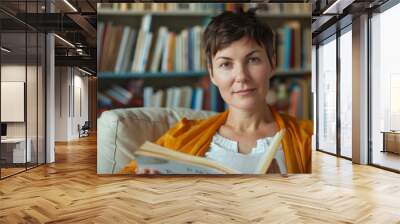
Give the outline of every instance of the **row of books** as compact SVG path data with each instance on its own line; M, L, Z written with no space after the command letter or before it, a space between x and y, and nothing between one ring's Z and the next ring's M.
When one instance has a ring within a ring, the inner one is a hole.
M143 86L143 80L138 80L132 81L127 84L118 85L114 84L110 87L98 92L98 103L99 113L105 110L111 109L131 107L184 107L196 110L202 110L223 111L228 108L218 92L217 88L209 86L209 81L204 79L194 86L176 86L162 89L152 86ZM312 101L310 79L299 78L297 79L289 79L284 81L280 80L276 82L272 82L266 98L267 102L279 111L301 119L311 119L311 105Z
M165 89L160 89L155 91L153 87L149 86L145 87L143 93L144 107L183 107L190 108L196 110L202 110L203 108L204 90L198 86L194 88L190 86L176 87L172 87Z
M272 83L271 87L268 92L267 97L267 102L278 110L282 112L301 119L311 119L311 105L312 101L311 88L310 80L302 78L300 79L291 79L284 81L281 80L275 83Z
M304 13L311 13L311 4L307 3L263 3L183 3L185 2L177 3L147 3L103 3L99 4L99 11L101 14L101 10L130 11L136 11L143 12L141 11L152 12L174 12L181 11L204 12L234 11L241 7L245 12L250 8L257 7L262 8L263 12L276 14L285 13L301 14Z
M296 69L310 69L311 65L311 54L312 42L311 31L309 27L302 27L298 21L287 22L284 26L278 28L276 31L277 61L278 69L285 71L285 70Z
M170 31L164 26L160 26L155 33L150 31L151 15L147 15L143 17L141 29L137 30L129 26L116 25L111 22L104 23L100 22L98 26L100 62L99 66L101 72L173 72L202 71L206 70L206 62L204 52L201 46L201 38L205 27L195 26L185 29L178 33ZM309 69L311 64L311 32L309 27L302 27L300 23L296 21L291 21L276 30L277 56L277 61L278 69L282 70L299 69Z
M211 94L210 93L210 82L208 77L203 77L191 86L175 86L167 88L160 88L153 86L147 86L143 79L136 79L132 80L127 83L120 83L118 84L114 83L109 85L107 82L99 82L99 90L97 94L99 115L106 110L119 108L134 107L184 107L191 108L195 110L206 110L223 111L210 106L215 103L214 100L218 98Z
M201 110L205 108L203 108L204 96L204 90L199 87L182 86L184 87L172 87L165 89L158 89L156 92L153 87L149 86L143 88L142 99L137 99L133 94L123 87L118 85L114 85L104 92L98 92L98 104L100 108L113 108L111 109L122 107L183 107L190 108L196 110Z
M106 87L101 87L97 94L97 101L99 109L111 109L125 107L139 107L143 106L143 89L142 87L144 82L141 78L137 80L132 80L127 83L122 85L114 83L110 87L104 88ZM99 85L103 85L104 83L99 82Z
M188 71L202 71L206 69L205 57L201 47L201 38L203 31L203 27L199 26L184 29L179 33L169 31L167 27L162 26L154 33L149 30L151 15L144 16L141 28L137 30L129 26L115 25L111 22L105 23L99 23L98 28L99 35L98 42L99 40L100 71L121 72L168 72L175 71L179 72Z

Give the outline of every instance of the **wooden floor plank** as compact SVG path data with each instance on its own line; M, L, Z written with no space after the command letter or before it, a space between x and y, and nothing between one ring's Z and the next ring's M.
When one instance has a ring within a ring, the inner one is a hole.
M96 138L92 136L75 141L56 145L56 163L42 166L0 181L0 223L152 223L400 223L400 175L369 166L356 165L347 160L341 159L319 152L313 152L313 173L309 175L291 175L286 178L277 175L255 176L220 176L216 177L190 176L183 177L169 176L148 177L118 176L97 176L96 171Z

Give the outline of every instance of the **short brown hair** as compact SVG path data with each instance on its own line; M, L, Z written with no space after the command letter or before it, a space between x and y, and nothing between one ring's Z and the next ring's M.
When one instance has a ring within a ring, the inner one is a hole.
M220 50L228 46L232 43L244 37L248 37L256 41L261 46L265 48L269 61L273 67L272 58L275 57L274 36L272 29L267 24L263 23L256 18L255 11L258 8L253 8L245 12L240 11L238 12L234 12L226 11L212 18L204 32L203 37L203 46L205 49L205 53L208 64L212 66L212 57Z

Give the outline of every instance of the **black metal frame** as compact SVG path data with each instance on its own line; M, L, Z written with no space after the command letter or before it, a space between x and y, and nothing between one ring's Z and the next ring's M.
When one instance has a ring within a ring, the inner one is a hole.
M341 43L340 39L341 35L342 34L339 26L337 22L336 29L336 153L340 158L341 156L341 116L340 112L341 106L340 108L341 100L341 91L340 85L341 77L340 53L340 47Z
M40 31L24 23L25 30L21 33L25 34L25 72L24 95L24 108L25 131L25 169L11 174L6 176L2 176L2 169L0 166L0 180L10 177L34 168L38 167L47 163L47 110L46 112L47 104L47 46L46 33L44 33L44 41L41 43L44 44L44 53L43 57L44 61L44 65L42 82L44 82L44 107L43 105L44 113L44 120L41 122L44 122L44 137L43 135L44 146L43 154L44 159L43 163L39 163L39 124L39 107L37 106L36 111L36 144L37 142L36 163L29 163L29 165L34 164L28 167L27 142L28 138L27 134L28 130L27 121L27 92L28 70L27 66L28 62L28 30L33 30L36 34L36 80L36 95L37 103L38 105L39 99L39 68L38 70L39 62L39 35ZM38 6L39 0L36 0L37 5L35 6L38 12ZM25 12L27 9L27 1L25 0ZM0 32L0 46L1 44L1 36L2 32ZM0 68L2 59L0 53ZM0 82L1 80L1 69L0 71ZM1 144L0 146L0 156L1 154ZM26 19L27 14L25 14ZM47 12L47 6L46 9Z
M372 145L372 130L371 132L372 126L372 112L371 114L372 108L372 104L371 102L372 98L371 93L372 89L371 80L371 72L372 67L370 61L370 56L372 55L371 28L371 23L372 13L368 11L368 21L367 19L368 27L368 32L367 30L368 35L367 44L368 48L367 59L368 63L367 76L367 83L368 87L367 92L368 92L367 99L367 106L368 110L367 115L368 122L367 127L367 131L368 135L367 139L368 143L368 148L367 163L372 165L373 156Z
M319 48L319 44L317 44L315 50L315 72L316 72L315 77L315 84L316 88L315 101L316 109L315 107L316 130L315 135L316 135L315 139L316 149L317 151L319 148L319 140L318 142L319 136L319 115L318 111L319 105L319 78L318 74L319 66L318 67L319 56L318 52Z
M25 23L25 73L24 98L24 111L25 131L25 169L26 171L28 167L27 164L28 159L27 150L28 146L27 135L28 130L27 128L28 124L27 117L27 88L28 74L27 76L28 70L28 46L28 24ZM25 11L26 13L27 11L27 4L25 1ZM27 15L25 12L25 21L26 21L27 17Z
M1 79L2 75L1 71L2 69L1 70L2 64L1 66L2 56L1 56L2 54L0 49L0 112L1 110ZM0 48L2 45L2 32L0 32ZM1 163L1 159L2 157L1 158L2 147L0 143L0 165L1 165L2 162ZM0 180L2 176L2 174L1 170L2 172L1 166L0 167ZM2 23L0 23L0 31L2 27ZM1 112L0 114L0 125L1 123Z
M44 163L42 164L46 164L47 162L47 119L47 79L48 75L47 70L47 41L48 33L46 32L44 32L44 47L45 49L44 54L45 52L44 59L44 75L45 73L44 80L44 90L45 88L44 97L44 106L45 104L44 111L44 115L45 113L44 120L45 124L44 129L44 143L45 151ZM47 4L48 4L47 0L45 2L45 12L47 13L49 12L48 9L49 8Z

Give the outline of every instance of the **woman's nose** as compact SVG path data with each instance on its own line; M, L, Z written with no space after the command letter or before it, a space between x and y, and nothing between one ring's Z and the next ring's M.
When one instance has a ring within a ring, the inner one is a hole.
M246 67L242 65L238 65L234 72L235 76L235 81L237 82L241 82L246 81L248 77Z

